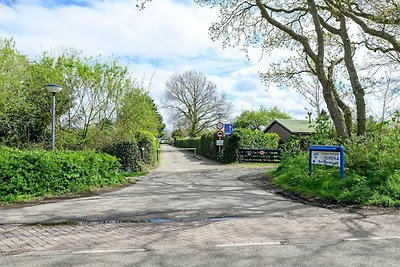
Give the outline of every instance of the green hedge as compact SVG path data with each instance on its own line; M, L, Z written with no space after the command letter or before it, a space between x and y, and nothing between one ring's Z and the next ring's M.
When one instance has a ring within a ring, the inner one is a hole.
M141 156L141 153L138 146L137 142L133 142L123 141L125 142L120 142L104 147L101 151L117 158L122 167L123 170L127 172L139 172L143 170L144 166L144 162Z
M196 147L199 154L212 159L227 163L235 162L238 161L238 148L261 148L274 149L278 148L280 137L274 133L264 133L258 130L254 131L249 129L236 129L233 134L225 137L224 144L220 154L216 142L217 139L215 130L202 135L200 138L188 139L177 139L174 144L178 147Z
M139 149L145 148L141 155L144 155L143 160L145 164L153 166L154 165L158 163L158 156L157 156L159 145L158 140L152 133L143 131L142 132L138 132L135 137L136 138Z
M123 170L129 172L139 172L144 170L145 165L153 166L158 163L158 146L159 146L157 138L149 132L143 132L145 131L137 133L132 137L130 141L123 141L117 142L107 146L103 147L100 151L111 155L117 157L122 165Z
M197 148L199 144L200 138L176 138L174 145L181 148Z
M73 192L85 191L95 187L99 187L121 183L125 181L125 177L121 171L121 165L115 157L108 155L91 151L82 151L78 152L64 151L50 152L42 150L23 151L15 149L0 147L0 202L7 202L25 199L31 197L38 197L63 194Z

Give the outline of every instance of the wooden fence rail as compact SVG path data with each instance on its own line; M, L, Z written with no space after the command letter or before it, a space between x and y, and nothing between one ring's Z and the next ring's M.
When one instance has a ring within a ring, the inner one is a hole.
M239 162L270 162L272 163L277 162L281 162L281 150L277 149L254 149L245 148L237 150L239 151Z

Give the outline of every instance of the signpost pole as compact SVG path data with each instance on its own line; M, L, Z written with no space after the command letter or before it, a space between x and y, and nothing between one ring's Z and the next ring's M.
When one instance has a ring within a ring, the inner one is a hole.
M311 175L312 171L312 151L310 148L309 153L309 160L308 164L309 162L308 167L308 175Z
M344 177L344 150L345 149L341 148L340 153L340 178L343 179Z

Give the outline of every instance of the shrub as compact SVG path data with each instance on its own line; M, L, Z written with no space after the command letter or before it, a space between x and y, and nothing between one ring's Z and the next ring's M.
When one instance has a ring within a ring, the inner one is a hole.
M64 151L50 152L42 150L23 151L15 149L0 147L0 200L3 202L13 201L31 196L38 197L73 192L86 191L93 187L103 186L117 184L125 181L125 177L121 172L121 165L115 157L108 155L91 151L82 151L78 152Z
M400 155L399 136L396 130L387 130L384 135L375 135L373 131L368 137L354 137L343 145L345 149L345 179L339 180L339 169L334 167L321 166L317 165L313 166L313 172L311 176L307 176L307 168L308 162L307 157L308 153L304 152L300 154L285 158L275 175L274 182L283 187L303 195L317 197L324 199L333 200L338 202L353 203L366 205L400 206ZM335 139L331 144L335 144Z
M200 138L181 138L177 137L175 140L175 146L182 148L198 148L200 140Z
M199 138L193 138L177 139L175 143L176 147L196 147L199 154L212 159L227 163L238 161L238 148L259 148L274 149L278 148L279 140L280 139L278 135L274 133L268 133L266 134L261 131L255 131L248 129L238 129L233 132L233 134L225 137L221 152L216 144L217 139L215 130L204 134Z
M129 172L139 172L143 170L144 166L144 162L141 156L141 152L140 151L137 143L132 141L130 142L124 141L122 142L118 142L103 148L101 151L108 154L116 157L119 161L122 166L122 170Z
M143 131L142 132L138 132L135 137L136 137L138 148L141 150L143 147L144 149L142 152L144 157L141 159L143 160L145 164L151 165L155 165L158 161L158 141L157 139L152 133Z
M280 137L275 133L265 133L261 131L255 130L255 131L247 129L239 129L234 132L232 136L237 135L239 139L239 140L238 144L239 148L265 148L274 149L278 148Z

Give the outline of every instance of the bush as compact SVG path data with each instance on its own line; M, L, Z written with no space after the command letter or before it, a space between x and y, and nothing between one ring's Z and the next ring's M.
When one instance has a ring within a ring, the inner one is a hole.
M200 138L181 138L177 137L176 139L175 137L175 141L174 145L181 148L196 148L199 146Z
M370 132L368 137L354 137L343 145L345 149L345 179L339 180L339 168L315 165L314 164L312 176L307 176L308 153L306 152L290 157L285 157L282 164L274 175L274 182L279 185L285 188L306 196L311 196L334 201L346 203L353 203L363 205L400 206L400 145L399 147L400 135L399 130L389 130L382 135L375 135L374 132ZM333 140L332 145L337 141Z
M157 138L152 134L150 132L146 132L142 131L143 132L138 132L135 137L136 137L138 147L140 150L144 147L144 151L142 151L144 157L143 158L144 163L150 165L155 165L158 161L158 150L159 146Z
M193 138L177 139L175 143L176 147L196 147L199 154L214 160L217 160L226 163L230 163L238 161L238 148L257 148L274 149L278 148L279 140L280 139L278 135L274 133L264 133L258 130L254 131L249 129L238 129L233 132L233 134L225 137L221 152L216 144L217 139L215 130L204 134L199 138Z
M239 129L234 132L232 136L237 135L239 139L238 142L239 148L263 148L274 149L278 148L280 137L275 133L265 133L261 131L255 130L255 131L247 129Z
M108 155L91 151L82 151L78 152L64 151L50 152L42 150L24 151L8 148L0 147L0 202L7 202L19 200L29 197L37 197L55 195L89 190L93 187L99 187L121 183L125 181L125 177L121 172L121 165L115 157Z
M145 165L154 166L158 161L158 146L159 146L157 138L149 132L141 131L143 132L138 132L132 137L130 141L121 141L113 143L104 147L99 150L103 152L117 157L122 165L123 170L129 172L139 172L144 170Z
M122 166L122 169L127 172L139 172L143 170L144 166L144 162L141 156L141 153L138 146L137 142L133 142L123 141L125 142L120 142L104 147L101 151L108 154L116 157L119 161Z

